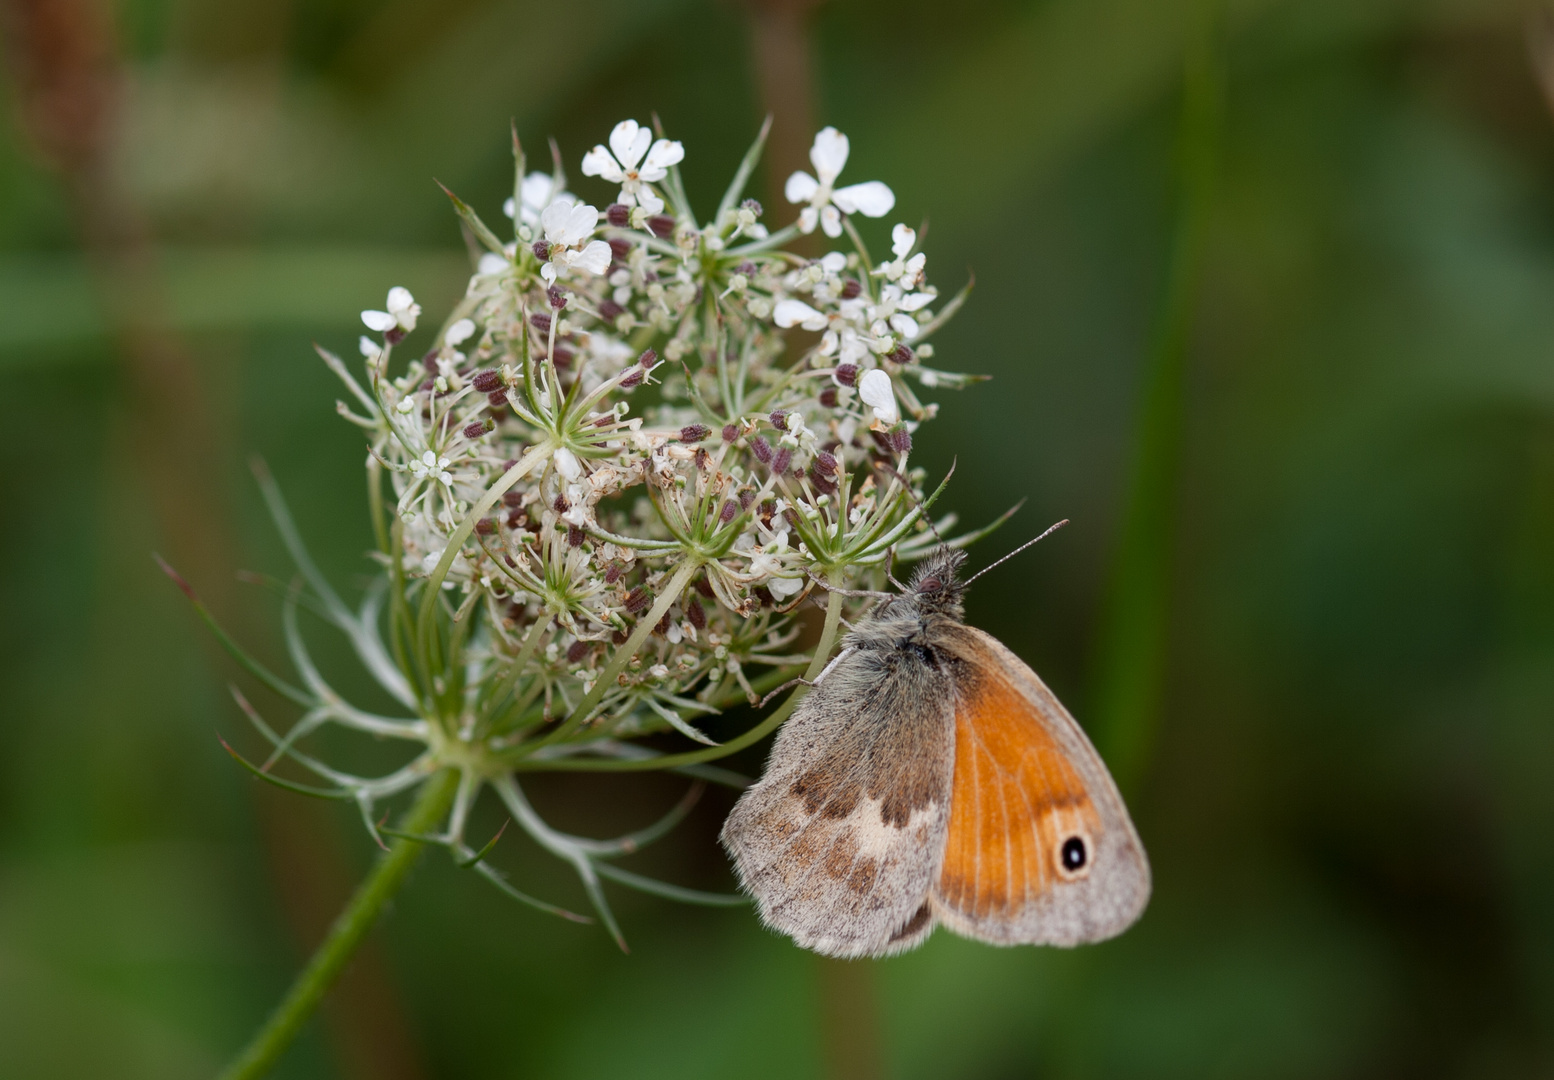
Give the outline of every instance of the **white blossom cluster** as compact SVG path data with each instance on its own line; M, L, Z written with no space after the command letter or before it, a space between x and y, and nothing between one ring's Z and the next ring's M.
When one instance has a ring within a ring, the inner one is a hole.
M424 743L423 752L396 775L375 780L345 776L295 752L296 728L277 745L362 804L370 828L372 802L450 768L463 777L443 841L463 853L464 816L483 785L493 786L522 825L593 883L598 851L552 831L528 809L515 778L524 770L657 759L674 766L719 755L703 721L823 662L834 645L850 589L883 585L891 559L913 558L935 543L921 471L908 466L914 430L937 410L918 389L962 385L971 377L929 369L930 336L962 303L966 290L945 303L927 279L919 233L904 223L890 229L890 259L874 260L853 219L889 215L896 198L880 181L837 187L850 145L833 127L819 132L810 155L815 173L795 172L784 188L798 220L769 231L764 208L742 195L766 138L763 129L711 217L697 219L679 181L683 145L627 119L584 156L575 194L556 154L550 172L530 172L516 141L510 239L501 238L455 196L464 224L485 249L461 302L408 362L398 355L424 314L407 289L392 288L383 309L362 312L365 381L324 352L356 400L339 411L366 432L383 576L360 613L351 613L309 572L321 609L350 636L365 664L414 717L368 717L325 687L293 634L293 651L309 685L292 696L312 708L300 730L326 721ZM629 741L669 729L708 748L690 756L660 742ZM802 637L804 607L827 611L821 641ZM840 241L812 258L791 249Z

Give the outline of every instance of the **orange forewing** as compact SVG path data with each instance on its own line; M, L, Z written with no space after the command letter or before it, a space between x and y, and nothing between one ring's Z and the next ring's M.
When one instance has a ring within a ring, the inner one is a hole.
M986 664L976 666L974 678L962 681L956 716L955 760L947 841L938 889L939 901L976 920L1011 917L1064 876L1059 854L1065 837L1082 834L1091 850L1103 826L1078 771L1048 729L1037 704Z

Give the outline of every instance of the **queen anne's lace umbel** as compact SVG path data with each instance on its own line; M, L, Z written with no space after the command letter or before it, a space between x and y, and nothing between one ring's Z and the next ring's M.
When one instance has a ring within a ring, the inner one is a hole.
M704 721L824 662L845 604L857 615L865 601L828 590L882 585L890 559L912 559L937 542L927 523L923 473L908 464L914 430L937 411L917 390L964 385L970 377L927 368L931 336L960 305L966 292L941 305L913 228L895 225L890 260L876 264L848 215L889 213L895 196L879 181L833 188L849 151L846 137L827 127L810 154L819 178L795 173L785 194L803 207L798 221L769 233L757 202L740 199L765 137L758 138L710 219L697 219L679 183L683 146L626 120L582 161L605 210L570 192L558 158L550 174L529 172L515 142L512 240L502 240L456 197L455 206L486 250L462 298L422 354L404 363L397 352L422 312L406 289L392 289L383 311L363 311L364 380L325 353L357 403L339 410L367 434L383 577L359 614L349 612L319 580L320 606L351 638L365 664L414 717L376 718L344 704L305 663L306 730L327 721L423 744L406 768L378 780L347 776L299 754L371 815L372 803L441 770L459 770L462 784L441 841L465 855L464 822L481 788L493 786L516 820L550 850L573 862L607 921L595 873L649 887L601 860L630 848L558 834L532 813L517 782L523 770L657 763L695 769L662 734L706 746L701 761L719 755ZM809 259L784 247L817 226L844 246ZM829 609L817 655L799 632L804 606Z

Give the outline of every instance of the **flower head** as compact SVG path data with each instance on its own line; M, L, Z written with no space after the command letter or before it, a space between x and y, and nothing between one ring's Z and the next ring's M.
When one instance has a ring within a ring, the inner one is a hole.
M590 240L597 226L599 215L595 206L575 203L568 195L554 200L542 213L540 221L549 250L549 259L540 271L547 282L553 283L561 272L575 267L592 275L603 274L611 262L611 248L604 241Z
M649 185L667 178L669 168L684 159L684 150L681 142L664 139L653 141L650 131L633 120L625 120L616 125L609 137L609 149L597 144L582 160L582 173L588 176L596 176L621 185L618 201L628 206L639 206L649 215L662 213L665 204Z
M406 333L414 330L421 310L408 289L397 286L389 290L386 303L387 311L367 309L361 312L362 322L370 329L379 332L387 332L398 329Z
M825 127L816 136L809 156L816 171L816 177L802 171L795 171L785 183L785 195L791 204L806 204L800 215L799 226L803 233L812 233L818 223L828 237L836 238L842 234L841 213L860 213L870 217L882 217L895 206L895 196L888 186L878 181L870 181L836 189L834 183L845 165L850 151L848 138L833 127Z

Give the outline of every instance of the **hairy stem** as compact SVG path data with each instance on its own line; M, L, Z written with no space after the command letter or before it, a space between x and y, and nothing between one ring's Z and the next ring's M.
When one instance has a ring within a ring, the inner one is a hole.
M253 1080L266 1074L295 1039L375 923L386 902L396 893L425 846L420 842L396 839L335 921L328 934L275 1010L240 1055L220 1075L219 1080ZM400 824L399 831L420 835L432 829L448 810L458 786L458 773L447 769L425 782L417 799Z

